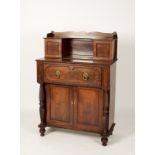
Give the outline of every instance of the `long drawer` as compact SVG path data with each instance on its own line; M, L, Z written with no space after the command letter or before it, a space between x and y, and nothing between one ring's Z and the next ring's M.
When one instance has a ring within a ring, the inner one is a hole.
M44 82L46 82L51 83L49 82L55 83L74 84L78 84L94 86L101 86L101 68L99 67L84 66L64 64L62 65L44 64Z

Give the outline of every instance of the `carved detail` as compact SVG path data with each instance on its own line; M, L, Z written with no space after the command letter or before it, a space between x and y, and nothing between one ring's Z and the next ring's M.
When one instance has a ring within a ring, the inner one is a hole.
M45 115L46 110L45 105L45 95L44 84L40 84L40 89L39 96L40 104L39 102L40 106L40 118L41 122L38 127L40 128L39 132L40 130L40 135L43 136L44 136L46 124Z
M54 35L54 31L52 31L46 35L48 36L46 37L53 37Z

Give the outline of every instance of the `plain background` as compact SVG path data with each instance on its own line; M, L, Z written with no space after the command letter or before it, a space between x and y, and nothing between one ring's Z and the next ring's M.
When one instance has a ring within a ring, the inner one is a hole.
M63 154L87 154L98 155L102 154L111 155L115 153L122 155L125 154L134 155L134 1L132 0L86 0L60 0L22 0L21 3L21 155L34 154L40 155L44 154L52 154L56 155ZM100 141L100 136L88 133L75 132L59 129L54 130L48 129L47 134L44 138L39 137L38 129L37 126L39 122L38 103L38 91L39 87L36 81L36 66L35 59L39 58L44 56L44 46L43 37L52 30L57 31L93 31L110 32L117 31L118 35L118 53L116 89L116 103L115 118L116 126L113 136L109 137L109 145L106 147L102 147Z

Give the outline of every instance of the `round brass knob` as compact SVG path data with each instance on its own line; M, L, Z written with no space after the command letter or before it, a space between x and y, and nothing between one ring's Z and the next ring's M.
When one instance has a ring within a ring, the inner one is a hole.
M57 78L60 78L60 71L58 70L56 70L55 74Z
M87 81L89 78L89 77L88 73L84 72L83 75L83 80Z

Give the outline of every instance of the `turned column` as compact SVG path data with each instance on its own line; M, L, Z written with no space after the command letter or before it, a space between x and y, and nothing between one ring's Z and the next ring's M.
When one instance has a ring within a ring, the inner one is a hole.
M39 125L40 130L38 131L40 131L40 135L43 136L44 136L46 124L45 114L46 110L45 103L45 91L44 84L42 83L40 84L39 97L39 102L40 100L39 105L40 105L39 109L40 113L40 117L41 123Z
M110 90L104 90L104 99L105 103L104 101L103 114L103 118L104 124L102 134L101 133L102 138L101 139L102 145L106 146L108 141L109 131L108 132L109 120L109 109L110 95Z

